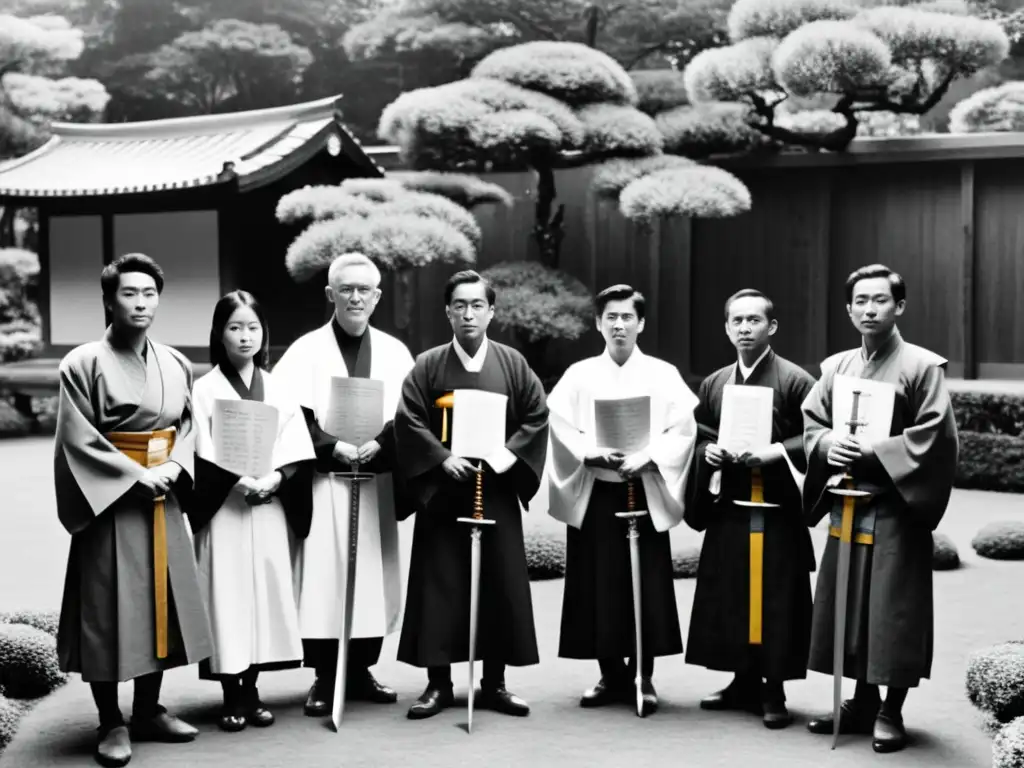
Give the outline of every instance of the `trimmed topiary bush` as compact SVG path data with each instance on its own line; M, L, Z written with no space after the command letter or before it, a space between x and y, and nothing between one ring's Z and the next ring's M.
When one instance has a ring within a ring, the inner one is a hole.
M0 695L0 753L10 743L14 736L23 713L23 708L16 703Z
M959 568L960 564L960 560L956 546L950 538L944 534L933 532L933 570L950 570Z
M565 555L566 547L564 539L554 535L545 533L530 532L525 535L524 539L528 572L531 580L546 580L563 578L565 574Z
M972 705L989 714L1002 724L1024 715L1024 641L1011 641L972 653L968 659L965 684L968 699Z
M949 111L949 133L1017 132L1024 130L1024 82L1012 81L996 86L979 90L959 102Z
M18 699L30 699L44 696L66 682L67 678L59 669L55 638L43 630L23 624L0 624L0 683L4 688L8 697Z
M1021 768L1024 764L1024 717L1019 717L1002 727L996 735L992 745L993 757L992 768Z
M1024 399L1019 395L1002 393L961 391L957 390L949 393L955 412L958 432L993 433L1009 436L1024 436Z
M975 536L972 541L972 546L979 556L999 560L1019 560L1024 559L1024 520L993 522L983 527Z
M653 117L660 113L689 103L682 72L670 69L660 69L656 70L634 70L629 73L634 82L638 96L637 109Z
M1001 434L964 431L959 433L960 449L955 480L956 487L1011 492L1024 492L1024 438Z
M56 638L59 625L60 614L58 610L45 611L29 610L18 610L16 611L0 612L0 624L12 624L27 625L43 631Z
M690 546L672 552L672 556L673 572L674 578L696 578L700 559L700 547L696 546Z

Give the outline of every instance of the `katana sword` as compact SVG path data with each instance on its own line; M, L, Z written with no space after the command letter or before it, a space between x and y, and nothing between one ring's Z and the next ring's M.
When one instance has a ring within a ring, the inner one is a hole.
M347 567L342 574L341 592L342 596L342 614L339 631L338 652L336 662L332 714L332 722L337 733L340 728L344 710L347 670L347 656L348 644L351 637L357 562L361 483L375 478L372 473L357 472L359 461L352 462L353 472L330 472L330 495L333 521L338 523L335 505L335 492L333 480L336 477L349 481L350 489L349 524ZM338 563L346 560L338 550ZM338 537L335 535L335 546L339 547Z
M615 513L617 517L628 520L627 540L629 545L635 632L635 659L636 669L635 682L637 715L643 717L642 669L643 647L641 587L638 518L647 514L647 510L636 510L636 504L634 479L630 477L627 481L627 511Z
M468 673L469 677L467 702L468 716L468 733L472 732L475 692L475 683L474 666L475 662L478 622L482 525L494 525L497 520L484 518L483 513L483 463L476 468L475 489L473 507L473 516L468 518L458 518L458 522L471 525L470 609L469 624Z
M736 500L732 502L738 506L750 508L749 535L749 585L748 644L758 646L762 645L763 637L763 566L765 519L764 510L768 508L778 508L778 503L763 502L763 478L761 468L756 466L751 469L751 500Z
M833 651L833 736L832 749L836 748L840 733L840 722L842 702L842 684L846 643L846 633L849 575L856 499L871 496L869 492L854 489L853 478L848 471L837 477L845 483L845 488L829 488L830 493L843 497L842 514L837 558ZM855 436L857 427L863 424L859 419L859 401L862 394L861 390L854 390L850 420L846 423L850 430L850 436Z

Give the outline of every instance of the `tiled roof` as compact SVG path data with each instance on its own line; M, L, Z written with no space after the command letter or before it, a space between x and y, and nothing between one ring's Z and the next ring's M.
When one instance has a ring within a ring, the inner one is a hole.
M333 132L338 138L341 152L374 175L383 175L383 169L372 160L338 120L336 110L339 99L335 97L286 107L227 114L119 124L90 124L54 123L50 141L30 154L0 164L0 197L70 197L134 193L215 185L236 177L240 188L259 186L274 180L320 150Z

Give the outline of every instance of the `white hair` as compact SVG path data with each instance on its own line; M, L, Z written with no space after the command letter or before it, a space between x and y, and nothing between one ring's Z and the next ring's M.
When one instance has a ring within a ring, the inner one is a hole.
M334 260L331 264L328 271L328 284L334 286L341 271L346 267L356 265L369 266L375 274L378 287L381 281L382 276L380 271L376 264L364 254L357 252L350 252L341 255Z

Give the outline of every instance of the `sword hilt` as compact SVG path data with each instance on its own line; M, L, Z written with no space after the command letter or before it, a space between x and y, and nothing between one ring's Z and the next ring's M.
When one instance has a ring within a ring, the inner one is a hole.
M481 463L476 472L473 511L473 518L479 520L483 519L483 468Z
M628 519L629 523L629 537L634 537L638 535L637 522L637 518L648 514L643 510L637 510L636 491L634 478L628 478L626 483L627 501L627 510L624 512L618 512L614 514L618 517Z

